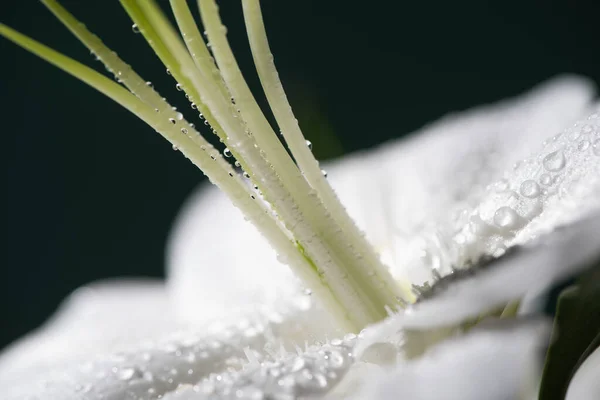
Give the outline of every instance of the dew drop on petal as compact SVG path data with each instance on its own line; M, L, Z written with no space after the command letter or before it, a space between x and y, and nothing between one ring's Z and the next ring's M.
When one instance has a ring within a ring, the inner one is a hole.
M564 167L566 162L564 154L560 149L551 153L544 157L543 161L543 165L546 170L551 171L559 171Z
M227 148L225 148L223 152L224 156L228 158L230 158L232 155L231 151Z
M140 30L137 24L133 24L132 27L133 34L134 33L140 33Z
M169 122L172 124L176 124L176 120L173 118L169 118Z
M506 179L502 179L500 180L494 184L494 188L497 193L500 193L506 191L508 188L509 187L508 182Z
M504 206L497 209L494 215L493 219L495 224L500 227L505 228L513 228L517 227L520 218L516 211L509 207Z
M600 156L600 139L596 139L593 143L593 152L596 156Z
M549 174L545 173L540 176L540 182L544 185L549 186L552 182L552 178Z
M588 149L590 145L590 142L587 140L583 140L579 142L577 147L579 151L584 151Z
M321 170L322 175L323 175L326 179L328 175L327 171L323 170Z
M306 140L306 145L310 151L311 149L312 151L312 142L308 140Z
M129 380L135 376L136 370L133 368L129 367L125 367L118 370L116 373L118 379L121 380L125 381Z
M167 68L166 71L167 75L171 75L171 73L170 69Z
M537 182L536 182L532 180L526 180L521 184L520 189L520 193L524 196L530 198L535 198L539 196L540 192L540 188Z
M182 91L183 89L180 83L178 83L176 84L176 88L178 91Z

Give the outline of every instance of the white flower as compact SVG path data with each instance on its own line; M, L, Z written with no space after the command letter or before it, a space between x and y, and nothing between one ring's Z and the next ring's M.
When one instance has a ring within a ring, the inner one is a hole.
M262 36L258 1L243 0L254 58L275 115L302 173L283 154L271 136L259 137L267 128L237 72L212 0L200 1L202 16L223 81L190 72L195 66L219 73L209 57L202 59L184 1L171 2L192 57L183 55L151 2L122 1L125 7L192 100L220 135L267 198L248 188L224 159L176 112L100 42L54 1L46 0L48 7L88 46L137 97L0 24L0 33L94 86L135 113L164 135L208 175L221 190L204 186L186 205L169 243L168 282L141 281L102 283L78 290L45 327L16 343L0 357L0 392L9 399L284 399L325 397L355 399L482 399L533 398L539 374L539 353L547 343L549 331L546 321L533 318L539 299L553 283L575 274L599 259L600 247L600 110L588 82L574 77L558 78L517 99L450 116L409 137L367 153L356 154L327 166L329 181L346 209L389 268L389 272L354 228L323 179L293 119ZM597 350L576 374L569 389L569 399L597 398L593 374L599 370ZM499 309L520 301L515 318L495 318ZM231 92L239 109L229 114L232 103L222 95ZM238 131L235 119L242 119L249 131ZM484 321L470 328L478 317Z

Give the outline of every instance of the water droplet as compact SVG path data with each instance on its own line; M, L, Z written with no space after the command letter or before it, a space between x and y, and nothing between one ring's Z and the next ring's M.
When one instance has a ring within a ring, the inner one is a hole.
M178 150L178 147L174 144L173 143L172 148L175 152L176 151Z
M536 181L530 180L526 180L521 184L520 189L520 193L524 196L530 198L534 198L538 197L540 193L540 188Z
M181 128L181 132L186 135L188 134L188 129L184 128Z
M596 139L593 143L593 152L596 156L600 156L600 139Z
M237 166L238 168L241 166L240 162L236 160L234 164L236 168Z
M575 141L581 137L581 132L579 130L575 130L569 135L569 139L572 141Z
M153 83L151 81L147 81L146 84L147 86L153 88Z
M175 86L178 91L182 91L183 89L180 83L177 83L176 86Z
M308 296L312 295L312 290L308 288L307 288L305 289L304 289L303 293Z
M540 183L547 186L551 184L552 180L552 178L549 174L545 173L540 176Z
M328 175L326 171L325 170L321 170L322 175L323 175L326 179Z
M167 68L166 71L167 75L171 75L171 73L170 69Z
M140 30L137 24L133 24L132 27L133 34L134 33L140 33Z
M494 215L493 219L495 224L500 227L505 228L515 228L518 224L520 218L516 211L509 207L504 206L497 209Z
M560 149L551 153L544 157L543 161L543 165L546 170L551 171L559 171L564 167L566 162L564 154Z
M227 158L233 157L232 156L232 155L231 151L227 148L226 147L223 151L224 156Z
M502 179L495 183L494 187L496 192L499 193L506 191L508 188L509 187L508 182L506 179Z
M590 143L589 141L584 139L585 140L583 140L579 142L577 147L579 151L584 151L588 149L590 145Z
M174 125L175 123L176 125L176 120L173 118L169 118L169 122Z
M312 142L308 140L306 140L306 145L310 151L311 149L312 151Z
M180 121L183 119L183 114L179 112L175 114L176 119Z
M135 375L136 371L135 369L130 367L125 367L127 368L122 368L117 371L116 374L118 379L121 380L125 381L129 380Z
M250 175L246 172L243 173L244 178L249 179L250 177Z
M197 109L197 105L195 103L191 103L191 105L190 105L192 109Z

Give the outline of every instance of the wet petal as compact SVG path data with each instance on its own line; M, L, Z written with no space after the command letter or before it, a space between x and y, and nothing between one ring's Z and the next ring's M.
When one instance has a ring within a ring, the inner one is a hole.
M152 332L156 337L168 332L176 326L170 312L170 303L164 286L161 282L152 280L124 280L102 282L78 289L62 304L58 312L38 330L21 339L7 348L0 358L0 383L4 380L10 381L12 375L20 375L21 371L35 369L44 370L60 365L83 360L100 353L122 351L148 337L148 332Z
M584 362L577 371L569 385L566 397L566 400L594 400L600 398L600 380L598 379L600 376L600 348L597 348Z
M518 161L539 150L542 141L558 133L589 109L592 92L589 82L571 77L564 77L549 82L520 97L446 117L404 139L384 145L375 151L357 154L328 169L333 184L350 213L366 231L370 240L381 252L396 274L402 275L419 284L432 278L431 271L435 267L442 272L456 262L459 245L452 236L469 222L468 218L490 193L489 185L499 180Z
M270 359L264 360L255 360L245 365L243 369L238 371L226 371L213 375L209 378L195 385L181 388L164 399L212 399L233 400L272 399L291 400L299 398L319 398L332 390L345 375L354 362L352 350L356 338L354 335L344 340L336 340L320 346L311 346L305 349L290 353L283 350Z
M257 313L286 314L291 309L312 307L313 319L307 334L312 335L336 334L337 329L324 311L312 301L311 297L288 268L277 261L275 253L266 240L262 238L254 226L243 218L242 213L230 203L223 193L212 187L203 186L185 205L176 225L168 247L168 286L176 306L174 310L180 320L195 324L226 315L233 319L237 315L247 315Z
M319 325L311 328L320 311L310 308L310 301L296 303L294 307L262 309L258 307L246 316L225 314L219 320L200 324L185 324L173 317L174 313L164 286L156 282L114 282L81 289L70 298L55 317L40 330L10 347L0 358L0 391L6 399L38 398L62 400L86 398L91 399L155 398L176 389L180 384L195 383L215 371L224 370L229 367L238 368L245 362L247 349L251 349L259 356L264 356L280 348L309 340L313 343L318 335L312 336L310 332L319 332Z
M543 236L536 241L529 243L494 261L487 267L464 272L458 271L442 280L433 287L431 297L416 304L406 312L396 317L399 325L406 328L425 328L453 325L504 305L510 301L524 296L542 292L553 284L576 274L600 259L600 214L588 216L573 224L557 229L553 233Z
M366 399L391 400L400 399L423 400L453 399L464 400L533 398L539 374L539 356L547 342L549 331L547 323L525 322L498 323L478 327L465 336L449 340L429 350L422 358L407 362L361 377L364 387L360 392L350 399Z

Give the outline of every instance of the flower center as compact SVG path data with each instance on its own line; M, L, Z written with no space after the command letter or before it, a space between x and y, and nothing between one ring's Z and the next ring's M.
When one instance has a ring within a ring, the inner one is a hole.
M211 182L220 188L269 241L281 260L296 273L348 331L356 331L386 317L389 311L414 299L408 288L397 283L347 213L327 181L301 131L279 79L269 47L258 0L242 0L244 17L252 54L263 89L289 153L259 107L244 79L226 38L226 29L221 22L215 0L199 0L199 8L208 43L202 37L185 0L170 0L180 36L154 1L140 0L120 0L123 6L134 22L133 31L142 34L177 82L177 89L184 92L192 107L226 146L224 157L194 127L131 68L55 0L42 0L56 17L96 56L125 88L77 62L0 24L0 34L82 80L122 105L150 125L206 174ZM237 171L225 158L235 158Z

